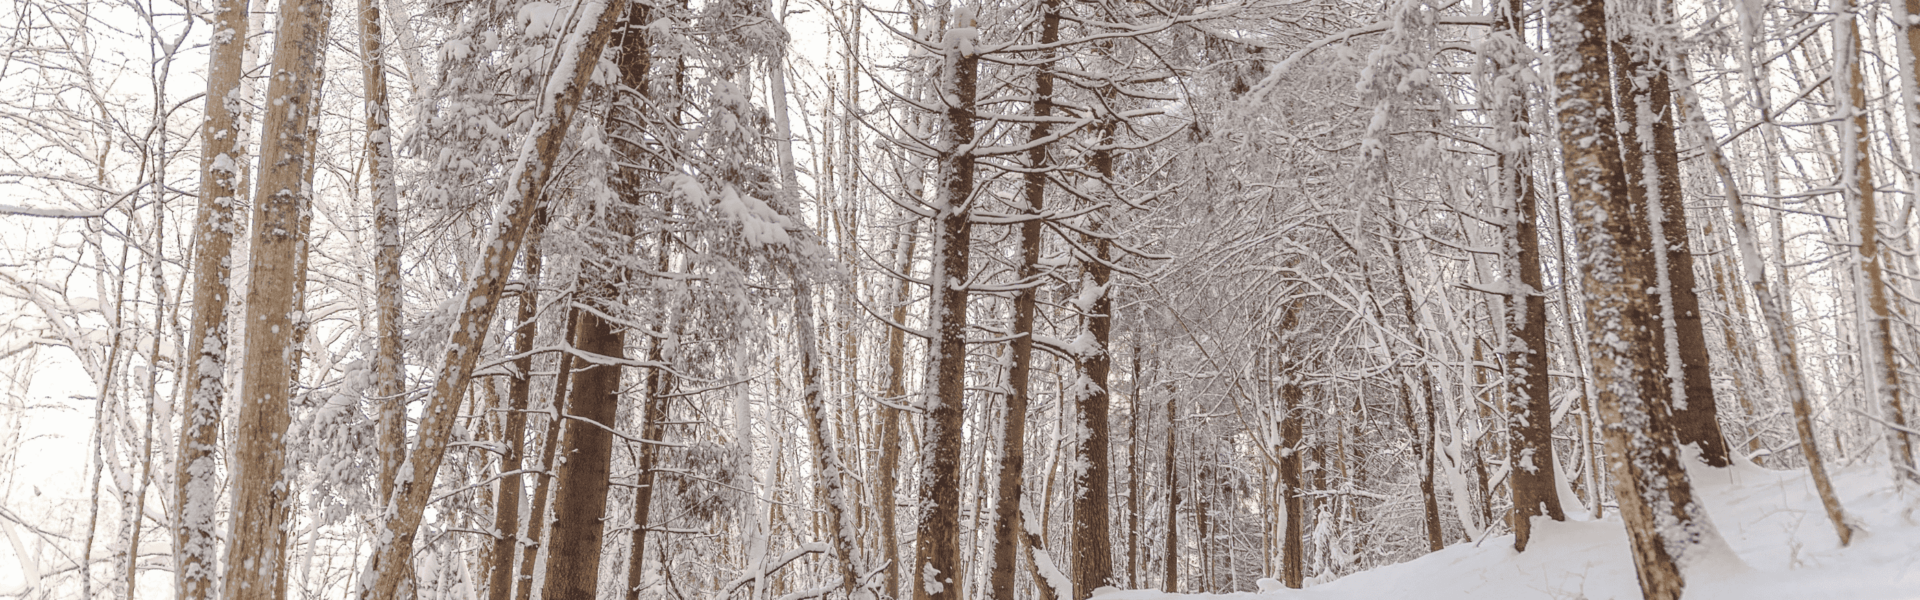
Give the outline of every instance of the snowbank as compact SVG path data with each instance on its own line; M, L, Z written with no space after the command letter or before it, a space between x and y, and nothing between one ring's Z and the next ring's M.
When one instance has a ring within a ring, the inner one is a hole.
M1804 471L1772 471L1746 464L1725 469L1691 468L1693 481L1714 522L1745 564L1695 565L1688 571L1688 600L1742 600L1788 598L1851 600L1920 600L1920 490L1897 491L1884 465L1859 465L1836 472L1835 486L1845 508L1864 534L1857 534L1851 547L1841 548ZM1528 552L1514 553L1511 536L1492 537L1479 544L1461 543L1406 563L1378 568L1305 589L1214 595L1169 594L1148 590L1119 591L1098 595L1099 600L1164 600L1182 598L1298 598L1318 600L1399 600L1465 598L1480 600L1556 599L1633 599L1641 597L1621 523L1611 515L1599 521L1538 522Z

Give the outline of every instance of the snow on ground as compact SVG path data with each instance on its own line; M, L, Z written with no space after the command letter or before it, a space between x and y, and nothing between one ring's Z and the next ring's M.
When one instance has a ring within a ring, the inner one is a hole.
M1693 482L1716 526L1745 564L1707 566L1687 572L1686 598L1692 600L1818 599L1849 600L1920 600L1920 490L1897 491L1885 465L1859 465L1837 472L1834 484L1844 507L1859 526L1851 547L1842 548L1804 471L1773 471L1747 464L1721 470L1691 468ZM1148 590L1096 594L1097 600L1169 600L1183 598L1296 598L1314 600L1414 600L1458 598L1481 600L1561 599L1635 599L1641 597L1621 523L1611 514L1599 521L1537 522L1529 551L1515 554L1510 535L1485 539L1482 544L1461 543L1406 563L1378 568L1305 589L1212 596L1169 594Z

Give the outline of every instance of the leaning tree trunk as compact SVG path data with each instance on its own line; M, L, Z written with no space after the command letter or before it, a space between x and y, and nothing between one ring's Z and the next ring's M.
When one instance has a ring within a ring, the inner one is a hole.
M1786 397L1793 410L1801 448L1818 494L1843 546L1850 543L1852 531L1830 483L1812 426L1812 412L1791 332L1782 304L1769 287L1764 276L1764 266L1736 179L1721 150L1692 89L1690 73L1682 59L1682 67L1676 74L1680 79L1680 92L1677 104L1697 138L1708 142L1703 146L1729 200L1736 240L1746 279L1752 288L1776 355Z
M946 53L940 98L947 104L944 111L946 134L939 160L941 185L932 204L937 212L932 251L935 263L929 280L932 300L927 319L934 334L928 359L928 383L935 392L924 400L925 426L923 435L919 503L921 510L914 566L908 573L915 600L956 600L960 597L959 516L960 467L966 385L966 347L968 290L961 283L968 279L972 222L970 202L974 189L974 158L969 148L975 133L976 84L979 56L964 44L957 44ZM974 28L973 16L965 7L955 10L953 28Z
M222 596L230 600L264 600L276 598L285 580L284 531L292 483L286 476L285 438L290 424L289 399L296 373L298 293L306 276L302 254L307 243L303 221L310 212L312 193L306 179L313 156L309 139L316 135L314 114L319 106L318 90L328 13L326 0L297 0L281 9L263 126L261 174L254 203L251 245L252 260L245 312L246 333L239 415L234 446L232 525L229 534Z
M1618 498L1643 593L1648 599L1678 600L1686 583L1678 565L1701 554L1726 550L1694 496L1676 448L1664 401L1662 364L1654 359L1656 315L1645 294L1652 271L1645 258L1653 241L1630 221L1637 209L1627 193L1608 83L1606 10L1602 0L1568 0L1552 4L1548 20L1550 37L1560 46L1553 62L1559 97L1555 111L1561 130L1566 177L1587 294L1586 319L1593 339L1613 341L1594 345L1591 359Z
M1835 32L1842 42L1836 43L1835 54L1847 64L1835 72L1845 77L1848 119L1842 125L1843 156L1854 164L1842 166L1843 186L1855 202L1851 210L1859 231L1858 262L1865 276L1865 305L1858 312L1871 315L1865 328L1873 346L1871 365L1878 369L1867 378L1879 377L1868 398L1877 398L1887 421L1885 429L1891 463L1898 477L1920 484L1920 471L1916 471L1899 376L1898 355L1892 333L1893 316L1887 289L1883 254L1879 245L1876 199L1870 152L1872 139L1861 63L1864 57L1855 16L1856 5L1841 13L1847 29ZM1869 341L1862 340L1863 351Z
M359 596L364 599L383 600L393 597L413 548L414 539L458 413L459 401L469 383L509 273L542 198L583 92L599 61L578 58L600 56L628 2L624 0L600 0L582 5L577 12L580 20L560 51L571 71L550 72L545 94L532 109L534 127L518 161L504 177L512 185L504 218L490 229L475 272L471 273L451 333L436 371L435 382L418 424L417 444L409 461L413 468L387 503L376 539L380 540L360 582Z
M201 194L194 228L193 287L194 308L187 336L189 363L182 376L191 390L183 410L176 467L176 592L182 600L211 600L215 591L218 534L215 521L220 483L216 467L229 345L229 329L226 317L231 271L229 262L234 232L238 226L233 214L244 188L242 173L246 160L244 119L234 111L243 76L249 25L250 0L220 0L215 6L214 25L219 32L209 50L207 98L202 132Z

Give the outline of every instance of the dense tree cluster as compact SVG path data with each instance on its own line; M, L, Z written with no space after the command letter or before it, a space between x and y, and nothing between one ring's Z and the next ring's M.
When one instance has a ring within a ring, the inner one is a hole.
M857 598L1086 600L1102 587L1250 591L1263 576L1294 588L1500 535L1525 552L1539 519L1619 515L1647 598L1679 598L1691 563L1729 552L1688 483L1693 472L1743 463L1811 471L1842 545L1856 530L1825 480L1830 463L1884 462L1892 480L1916 484L1912 390L1920 379L1915 194L1920 187L1920 0L1667 3L1663 1L915 0L864 2L581 0L20 0L0 9L0 217L1 528L23 576L6 596L216 599Z

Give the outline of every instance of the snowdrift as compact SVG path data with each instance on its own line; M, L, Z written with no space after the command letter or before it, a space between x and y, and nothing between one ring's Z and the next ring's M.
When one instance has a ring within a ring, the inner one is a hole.
M1694 484L1713 521L1740 559L1722 564L1696 564L1687 569L1686 599L1696 600L1815 599L1852 600L1920 600L1920 489L1896 490L1886 466L1861 464L1835 472L1835 489L1859 530L1851 547L1841 548L1804 471L1774 471L1744 463L1727 469L1689 468ZM1414 600L1468 598L1479 600L1561 599L1576 600L1636 599L1641 597L1621 521L1611 515L1598 521L1538 522L1528 552L1513 552L1511 535L1485 538L1481 543L1459 543L1409 562L1377 568L1304 589L1213 595L1170 594L1149 590L1113 591L1095 596L1100 600L1164 600L1182 598L1295 598L1317 600ZM1280 587L1272 580L1262 580L1263 587Z

